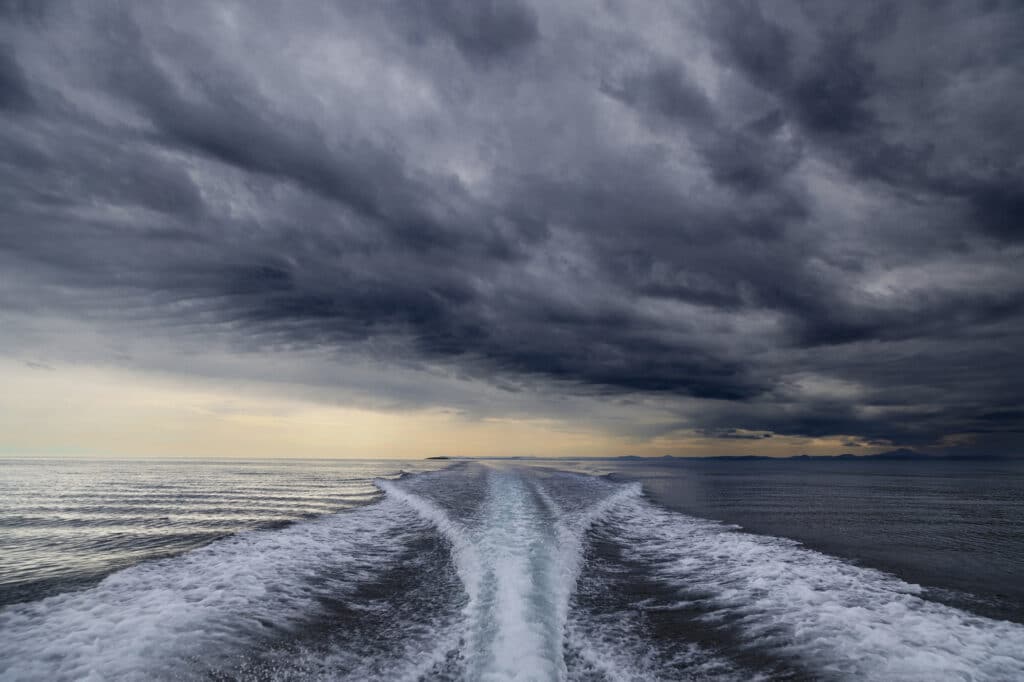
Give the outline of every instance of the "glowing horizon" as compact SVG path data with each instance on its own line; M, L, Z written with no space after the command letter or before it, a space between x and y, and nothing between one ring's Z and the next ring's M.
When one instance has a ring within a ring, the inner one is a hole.
M434 456L469 457L565 457L745 455L837 454L851 450L851 445L819 439L758 438L738 440L740 447L719 439L680 434L648 438L626 438L568 419L468 417L453 410L407 409L378 410L326 405L307 398L273 396L280 386L254 384L225 386L209 381L98 367L35 367L2 362L0 368L8 387L0 398L0 432L7 434L0 448L0 456L62 456L122 458L189 457L216 458L363 458L418 459ZM886 449L878 446L855 449L865 453Z

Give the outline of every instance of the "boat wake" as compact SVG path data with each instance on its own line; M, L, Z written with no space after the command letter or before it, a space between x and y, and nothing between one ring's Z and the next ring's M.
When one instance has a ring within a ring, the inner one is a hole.
M94 587L0 610L0 677L4 679L285 679L612 680L691 679L1024 679L1024 625L988 619L927 600L919 587L778 538L759 536L664 509L645 499L638 484L545 469L457 464L446 469L378 483L384 498L365 506L276 529L244 533L171 558L143 563L113 574Z

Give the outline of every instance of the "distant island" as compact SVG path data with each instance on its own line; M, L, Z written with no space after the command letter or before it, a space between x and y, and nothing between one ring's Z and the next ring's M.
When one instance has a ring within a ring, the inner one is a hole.
M667 460L682 462L693 460L708 461L792 461L857 461L861 460L886 461L999 461L1015 459L1010 456L986 454L935 454L920 452L906 447L873 454L864 454L844 453L836 455L819 455L799 454L787 456L745 455L720 455L686 456L669 455L655 456L626 455L616 456L579 456L551 457L529 456L432 456L423 458L427 460L499 460L503 461L530 460L556 461L560 460L589 461L595 460L612 461L643 461L650 462Z
M817 455L799 454L786 457L775 457L759 455L724 455L685 457L681 457L673 455L665 455L661 457L647 457L631 455L612 458L618 460L652 460L656 459L687 460L693 459L706 460L721 460L740 461L763 460L878 460L901 461L944 461L967 460L997 460L1008 459L1007 457L995 455L967 455L963 454L945 455L939 455L921 452L907 448L901 448L880 453L859 455L851 453L845 453L837 455Z

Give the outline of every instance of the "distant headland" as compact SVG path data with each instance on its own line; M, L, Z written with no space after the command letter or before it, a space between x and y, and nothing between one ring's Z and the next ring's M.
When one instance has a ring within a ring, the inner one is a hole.
M987 454L935 454L922 452L907 448L900 448L873 454L862 454L846 453L835 455L819 455L799 454L788 456L736 455L679 456L675 455L651 456L629 455L606 457L588 457L584 456L570 457L508 456L476 457L439 456L424 457L427 460L532 460L539 459L556 461L561 460L648 461L688 461L692 460L707 461L860 461L868 460L877 461L996 461L1016 459L1008 456Z
M813 460L817 461L856 460L913 461L945 461L968 460L1002 460L1011 458L1005 456L976 454L935 454L920 452L906 447L873 454L861 454L845 453L837 455L816 455L802 454L780 457L757 455L727 455L684 457L665 455L661 457L646 457L634 455L629 455L611 458L618 460L654 460L658 459L679 460L721 460L740 461L763 460Z

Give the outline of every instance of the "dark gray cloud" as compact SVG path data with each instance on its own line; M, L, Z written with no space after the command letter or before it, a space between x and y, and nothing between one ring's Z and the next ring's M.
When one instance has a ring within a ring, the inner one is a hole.
M463 0L413 0L409 7L398 6L393 11L400 16L411 12L413 21L411 36L415 41L423 41L438 37L448 38L467 59L487 64L525 48L539 38L538 20L536 14L528 5L515 1L481 0L473 3Z
M735 429L727 428L723 429L696 429L698 435L706 437L714 438L740 440L758 440L772 437L772 434L767 432L749 432L739 431Z
M29 109L33 104L33 99L27 82L19 64L11 53L10 48L4 45L0 45L0 110L13 111L21 111Z
M974 440L963 447L1016 451L1024 440L1024 369L1017 349L1024 344L1024 233L1023 12L1018 3L776 3L771 16L756 3L306 2L268 2L250 3L78 3L61 9L34 3L0 2L7 20L0 33L0 307L20 315L79 320L111 335L159 331L169 339L229 338L239 351L267 355L306 349L348 357L355 352L398 366L433 367L511 392L666 401L680 418L666 427L736 441L782 434L937 447ZM417 403L446 400L424 389Z

